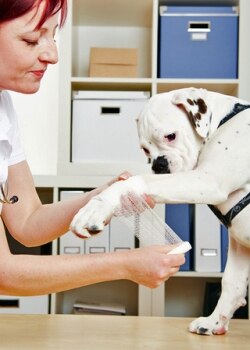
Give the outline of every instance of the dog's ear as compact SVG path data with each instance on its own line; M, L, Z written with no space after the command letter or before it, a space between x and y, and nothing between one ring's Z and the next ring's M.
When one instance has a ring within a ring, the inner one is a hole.
M210 127L211 119L211 114L206 101L207 99L207 90L203 89L190 88L188 89L181 89L176 91L173 95L171 102L176 105L183 109L187 114L191 121L196 131L200 137L205 138L208 136Z

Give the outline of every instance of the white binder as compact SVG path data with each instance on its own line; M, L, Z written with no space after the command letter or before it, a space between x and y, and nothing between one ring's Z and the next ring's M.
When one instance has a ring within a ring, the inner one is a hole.
M59 250L60 254L83 254L84 252L84 247L85 245L84 240L81 239L75 235L70 231L60 237L60 246ZM66 190L60 192L60 200L65 200L70 198L79 196L79 194L83 194L83 191L76 191Z
M133 233L119 218L113 217L110 224L110 250L111 252L121 250L133 249L135 246L135 237Z
M194 251L195 249L194 267L195 271L200 272L221 272L221 242L220 223L216 216L212 212L207 205L203 204L199 204L195 206L195 228Z

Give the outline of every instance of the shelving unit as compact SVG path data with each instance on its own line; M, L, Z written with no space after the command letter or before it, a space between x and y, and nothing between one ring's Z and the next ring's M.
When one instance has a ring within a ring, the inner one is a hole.
M58 168L56 176L35 176L36 187L50 187L53 192L54 201L58 201L58 195L61 188L92 188L102 184L125 169L135 174L150 172L149 166L140 164L111 163L107 164L93 164L87 163L75 164L70 161L71 143L71 96L73 90L94 90L149 91L152 95L159 93L189 86L200 87L250 100L250 92L249 88L250 74L249 64L250 60L249 38L250 24L248 17L250 10L250 2L246 0L218 0L206 1L210 5L222 5L239 6L240 25L239 30L239 79L157 79L158 25L158 14L159 6L163 4L174 4L195 5L206 2L198 0L185 1L139 0L70 0L69 5L68 19L60 34L59 93L59 121ZM55 313L70 313L72 302L82 296L87 298L91 295L104 296L110 295L113 301L120 295L119 301L125 302L130 314L162 316L189 316L194 317L200 314L205 281L210 280L220 281L221 273L180 272L163 286L155 290L137 286L130 283L120 282L97 285L52 296L51 311ZM129 47L137 47L139 51L139 73L138 78L88 78L89 52L90 46ZM58 254L58 242L53 242L53 253ZM158 211L164 217L163 206L159 206ZM179 291L188 288L184 296Z

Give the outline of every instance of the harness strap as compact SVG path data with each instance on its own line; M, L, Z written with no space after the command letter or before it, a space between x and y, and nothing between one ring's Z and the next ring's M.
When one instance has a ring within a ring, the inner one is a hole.
M223 118L220 122L218 126L218 128L222 125L228 121L236 115L241 112L245 110L250 108L250 105L244 105L240 103L236 103L234 106L233 110Z
M223 224L228 228L231 224L231 222L236 215L240 213L250 202L250 193L249 193L243 198L232 208L224 215L214 206L212 205L208 205L208 206ZM221 120L218 126L218 128L239 113L245 110L250 108L250 105L244 105L240 103L236 103L238 104L235 104L233 110Z

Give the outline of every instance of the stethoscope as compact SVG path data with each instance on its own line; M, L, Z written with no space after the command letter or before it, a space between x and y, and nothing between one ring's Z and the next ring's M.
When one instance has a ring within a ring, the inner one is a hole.
M2 197L1 199L0 197L0 203L5 204L13 204L17 202L18 201L18 197L15 195L10 198L8 198L8 188L6 185L7 189L7 193L5 193L3 184L1 184L0 189Z

